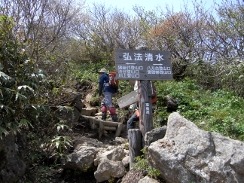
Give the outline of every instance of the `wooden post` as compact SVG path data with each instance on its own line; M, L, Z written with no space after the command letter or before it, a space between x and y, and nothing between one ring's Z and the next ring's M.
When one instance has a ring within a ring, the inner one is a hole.
M152 110L152 106L151 101L149 96L151 95L151 85L150 81L144 80L143 80L139 82L139 96L140 98L139 103L139 107L140 117L139 124L142 135L144 137L146 132L151 131L153 128L153 121Z
M142 138L141 133L139 129L132 129L128 130L129 147L130 166L130 169L132 169L135 162L135 157L139 156L141 155L142 143Z
M104 126L102 121L99 121L99 138L100 140L104 132Z
M120 124L118 124L115 135L115 137L119 137L124 126L121 122Z

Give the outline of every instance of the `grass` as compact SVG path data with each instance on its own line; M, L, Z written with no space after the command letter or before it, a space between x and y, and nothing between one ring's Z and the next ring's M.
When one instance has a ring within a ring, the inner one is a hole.
M213 91L204 90L193 80L186 79L180 82L172 81L157 82L157 91L159 94L159 101L158 106L160 106L160 101L162 101L164 96L169 95L178 100L179 103L178 112L185 117L193 122L202 129L209 131L213 131L237 140L244 140L244 115L243 111L242 106L244 106L244 99L235 95L231 92L222 90ZM168 114L164 112L158 112L158 117L162 119L166 119ZM164 107L159 107L158 111L165 111Z

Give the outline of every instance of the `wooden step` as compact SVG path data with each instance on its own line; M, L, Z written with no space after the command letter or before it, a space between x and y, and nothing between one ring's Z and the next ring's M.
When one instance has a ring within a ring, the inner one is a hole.
M120 135L123 129L124 125L120 122L104 121L95 116L96 117L92 116L88 116L82 115L82 117L83 117L89 121L91 128L94 128L95 125L98 129L99 139L101 138L104 133L104 131L115 131L115 137L121 136Z

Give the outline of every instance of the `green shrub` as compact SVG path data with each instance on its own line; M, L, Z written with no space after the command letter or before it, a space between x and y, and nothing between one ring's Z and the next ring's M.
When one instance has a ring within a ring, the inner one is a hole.
M213 91L205 90L199 86L197 84L194 80L187 79L178 82L172 81L157 82L157 89L159 101L158 102L157 117L165 120L169 114L165 112L162 101L164 96L169 95L178 100L179 104L178 111L180 113L185 117L193 122L201 128L208 131L214 131L238 140L244 140L244 115L242 111L242 107L244 104L243 98L237 96L233 93L228 91L223 90L219 90Z
M34 60L29 60L21 46L16 39L12 34L12 31L14 24L11 19L5 16L0 16L0 120L0 138L10 133L16 133L23 129L27 129L33 126L38 119L38 114L40 107L39 103L42 103L41 95L44 93L42 89L43 85L44 77L39 71L36 67Z
M156 179L157 178L160 176L160 171L150 165L147 159L147 148L144 148L140 151L142 151L142 155L137 157L136 157L135 161L136 159L135 167L136 169L147 173L148 176Z

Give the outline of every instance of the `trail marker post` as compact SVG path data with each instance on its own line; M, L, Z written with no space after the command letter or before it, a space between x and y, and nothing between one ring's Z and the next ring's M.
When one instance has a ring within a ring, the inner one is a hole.
M139 84L138 93L136 94L132 92L128 95L128 102L125 97L120 100L123 107L127 104L129 104L132 98L135 101L139 102L139 113L140 111L139 127L141 134L144 138L145 134L145 133L153 129L153 123L152 104L150 98L152 94L151 80L169 80L173 79L172 72L172 67L170 59L170 54L168 51L148 50L127 50L119 49L115 51L115 63L117 74L117 79L122 80L138 80ZM138 144L136 145L130 145L130 151L134 152L138 152L138 145L139 143L143 148L144 140L142 137L142 142L138 142L132 137L138 137L138 133L133 135L134 131L137 133L139 132L134 130L129 130L128 135L129 141ZM129 153L136 157L140 154ZM130 157L130 159L134 159L134 157ZM137 147L135 150L133 147Z

